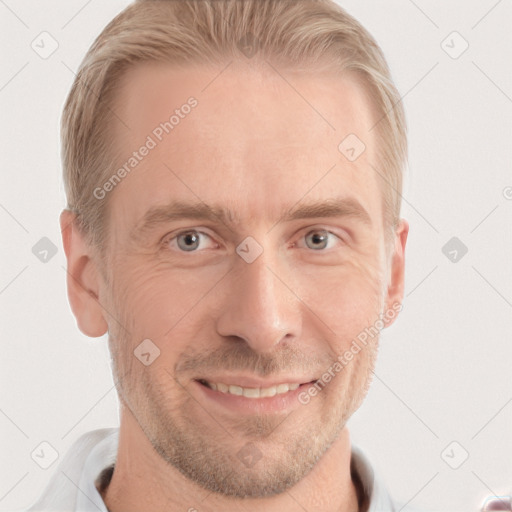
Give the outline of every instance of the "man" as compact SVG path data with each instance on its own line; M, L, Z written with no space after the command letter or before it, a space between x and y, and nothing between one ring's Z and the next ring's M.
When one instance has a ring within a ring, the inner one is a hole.
M351 444L346 422L365 399L375 364L380 330L394 321L400 310L404 284L404 254L409 225L400 216L400 194L407 151L404 112L380 48L361 25L330 0L139 0L114 19L96 40L82 64L65 107L62 125L63 159L68 208L61 215L63 242L68 263L68 296L80 330L91 338L107 334L120 405L120 428L95 431L80 438L62 462L42 497L30 510L171 511L394 511L396 506L360 449Z

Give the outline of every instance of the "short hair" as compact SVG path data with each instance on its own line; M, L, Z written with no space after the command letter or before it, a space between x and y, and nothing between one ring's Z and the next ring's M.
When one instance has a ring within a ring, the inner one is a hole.
M109 140L109 126L115 115L112 108L118 86L125 72L137 63L153 61L171 64L224 64L230 59L245 59L241 43L249 37L258 44L253 59L268 60L298 71L316 69L343 73L350 72L358 79L371 102L378 122L374 125L378 156L375 170L382 182L384 226L387 240L399 222L403 175L407 158L406 121L400 97L381 49L371 35L358 21L332 0L136 0L108 24L92 45L81 64L64 107L61 131L63 174L68 209L76 214L77 224L89 243L102 249L106 237L105 215L108 204L107 198L98 200L92 192L111 177L115 161Z

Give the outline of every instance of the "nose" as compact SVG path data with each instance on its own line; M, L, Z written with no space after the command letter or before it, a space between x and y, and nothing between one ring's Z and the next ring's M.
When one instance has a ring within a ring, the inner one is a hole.
M228 282L229 289L217 320L217 330L220 335L228 337L237 337L243 339L254 351L263 352L269 352L285 339L291 340L300 336L301 325L300 302L289 283L292 279L289 272L284 271L284 265L278 265L277 258L269 258L265 250L258 258L249 264L241 258L237 259L235 265Z

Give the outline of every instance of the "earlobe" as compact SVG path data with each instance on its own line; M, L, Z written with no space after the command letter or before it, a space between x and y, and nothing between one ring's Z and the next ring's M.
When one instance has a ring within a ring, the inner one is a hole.
M63 210L60 216L60 222L63 245L67 261L67 289L69 301L78 326L82 333L91 337L98 337L104 335L108 329L108 325L105 319L104 310L99 301L101 276L91 250L77 226L75 214L68 210Z
M396 312L399 304L400 306L400 312L404 291L405 259L405 250L409 229L409 224L405 219L401 219L399 224L395 232L394 245L393 253L391 259L391 265L388 285L386 307L386 311L391 311ZM398 315L387 315L386 326L391 325Z

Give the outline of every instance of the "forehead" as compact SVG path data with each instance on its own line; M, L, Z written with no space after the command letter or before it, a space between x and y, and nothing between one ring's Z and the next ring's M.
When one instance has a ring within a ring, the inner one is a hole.
M137 152L137 161L109 197L111 213L116 214L114 221L133 227L150 207L177 199L222 204L236 212L246 222L279 218L284 211L303 199L319 200L342 196L355 197L374 219L381 216L381 200L377 176L372 166L375 162L375 140L369 129L375 123L371 107L363 88L354 78L307 72L292 72L264 63L257 66L236 62L216 67L197 66L178 67L160 63L138 64L124 75L113 109L122 122L115 123L113 144L121 167ZM353 161L353 154L339 150L343 140L357 152L366 147L357 159ZM153 146L141 157L139 148Z

